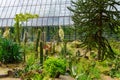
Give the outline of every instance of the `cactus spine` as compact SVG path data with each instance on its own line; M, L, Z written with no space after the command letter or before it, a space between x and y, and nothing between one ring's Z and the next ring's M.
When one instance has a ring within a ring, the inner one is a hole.
M35 57L38 58L38 49L40 37L40 34L41 30L39 28L38 30L36 42L35 52L36 51Z

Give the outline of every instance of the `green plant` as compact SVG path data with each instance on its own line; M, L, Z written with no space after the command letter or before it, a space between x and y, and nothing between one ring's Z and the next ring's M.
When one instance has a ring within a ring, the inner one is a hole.
M22 53L20 52L21 48L18 44L10 40L4 38L0 38L0 61L4 63L16 63L22 61Z
M99 79L100 77L100 72L98 68L96 66L96 62L95 61L91 61L84 58L81 58L79 62L80 63L75 64L74 62L72 68L72 72L73 76L77 79L75 80L88 80Z
M26 60L26 47L25 49L26 45L28 38L27 32L25 32L24 35L24 63Z
M41 40L40 45L40 64L43 65L43 42Z
M27 61L26 60L26 65L24 69L25 72L28 72L32 70L40 70L41 68L37 59L35 59L34 55L31 55Z
M108 35L112 34L110 33L117 35L120 33L120 22L119 18L120 16L119 11L117 6L120 6L120 4L119 0L78 0L76 1L72 0L72 5L73 3L74 7L68 7L68 9L74 13L72 17L72 21L73 20L76 32L78 32L83 45L82 46L84 49L85 47L92 50L97 49L98 53L97 51L98 60L103 60L107 58L111 58L109 59L115 58L115 54L108 40L109 39L105 36L112 37ZM109 10L108 8L109 6ZM113 10L114 8L114 12ZM114 16L116 17L113 17Z
M32 54L26 62L25 69L24 67L23 73L21 77L23 80L42 80L43 77L41 67L38 61L40 60L36 59L35 59L34 55L35 57L34 53L33 56Z
M116 57L112 62L111 61L112 67L109 72L109 75L112 77L116 77L120 78L120 73L119 75L120 71L120 59L119 55L117 56Z
M44 66L43 70L44 70L46 74L47 74L51 77L58 77L60 73L61 74L64 74L66 70L66 61L65 60L60 58L51 57L49 58L45 61L43 66Z
M35 56L37 59L38 55L38 49L40 38L40 34L41 30L39 29L37 34L36 45L35 49L36 53Z

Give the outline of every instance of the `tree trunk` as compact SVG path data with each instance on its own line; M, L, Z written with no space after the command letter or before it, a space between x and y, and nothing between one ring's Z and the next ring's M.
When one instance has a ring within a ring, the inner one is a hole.
M102 41L101 37L102 39L102 10L99 14L98 19L99 17L98 21L98 25L99 29L97 33L98 41L98 60L99 60L103 59L101 58L102 52L101 47L102 49L101 43L102 43L101 39Z

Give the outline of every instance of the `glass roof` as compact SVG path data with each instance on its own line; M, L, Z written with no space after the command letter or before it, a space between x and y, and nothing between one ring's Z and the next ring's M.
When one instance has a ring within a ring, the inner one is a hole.
M13 18L14 18L16 14L22 13L26 13L37 14L39 15L39 18L37 19L30 20L26 23L22 23L22 25L33 26L46 26L63 25L70 25L74 23L72 21L71 18L72 13L66 8L70 6L71 6L71 0L0 0L0 25L1 27L6 26L13 26L14 22Z

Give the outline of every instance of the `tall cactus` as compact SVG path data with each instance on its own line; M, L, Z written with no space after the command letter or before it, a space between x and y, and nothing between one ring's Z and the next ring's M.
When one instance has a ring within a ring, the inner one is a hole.
M38 49L40 37L41 30L39 28L38 30L36 42L35 52L36 51L35 57L38 58Z
M43 64L43 43L44 42L40 41L40 61L41 67Z
M25 47L28 39L27 32L25 32L24 35L24 63L26 60L26 53L25 55L26 51Z
M43 48L45 47L42 47L46 45L46 32L42 32L42 34L40 44L40 63L42 67L44 58L43 52Z

